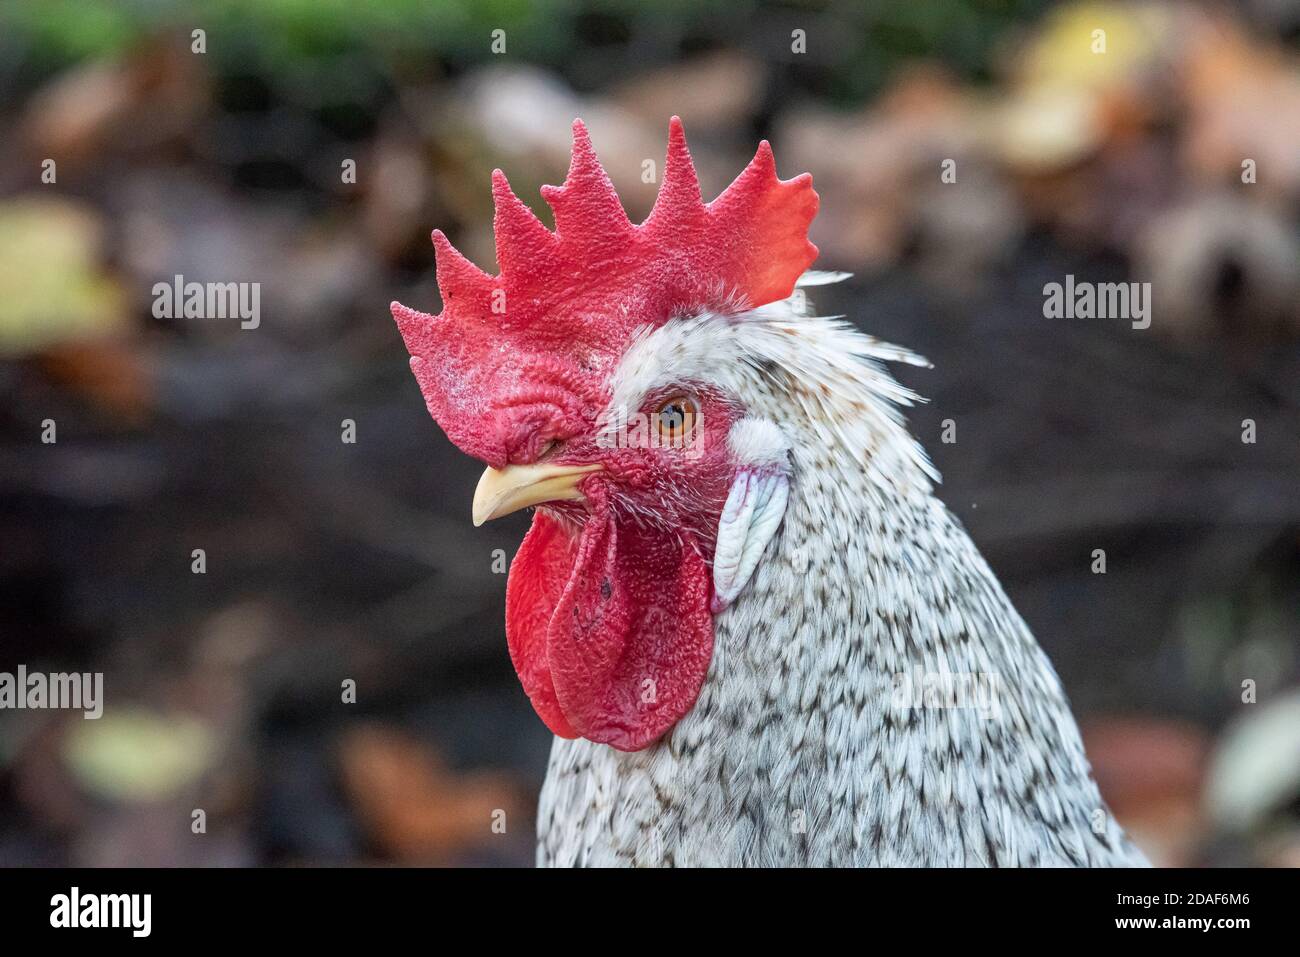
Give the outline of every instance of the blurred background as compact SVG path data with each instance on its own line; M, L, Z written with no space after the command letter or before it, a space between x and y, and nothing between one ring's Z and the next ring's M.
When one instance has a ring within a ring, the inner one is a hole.
M824 267L854 271L853 281L814 292L819 306L931 358L934 370L895 370L929 400L909 420L945 477L939 493L966 524L1056 665L1079 716L1104 796L1157 863L1300 865L1300 2L1233 3L770 2L218 0L195 8L142 1L18 0L0 12L0 670L103 671L106 713L0 711L0 865L528 864L549 736L519 689L503 641L503 567L524 534L526 515L472 529L468 508L480 466L455 451L427 416L387 302L437 311L431 227L492 270L490 171L499 165L547 223L537 186L564 178L572 118L581 115L634 220L649 211L656 185L642 182L643 161L662 162L669 115L682 115L707 196L716 195L769 136L783 177L810 170L823 203L812 233ZM1152 327L1111 319L1044 319L1044 284L1075 280L1152 282ZM261 321L155 318L153 285L186 281L261 283ZM192 833L192 810L206 811L206 833ZM943 420L956 422L957 443L941 442Z

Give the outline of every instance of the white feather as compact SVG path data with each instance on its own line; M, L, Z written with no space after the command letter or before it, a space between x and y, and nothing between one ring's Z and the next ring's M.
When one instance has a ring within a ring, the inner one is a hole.
M556 739L538 811L540 864L810 865L1112 865L1144 862L1104 809L1056 673L959 522L933 494L937 473L903 424L899 408L919 399L885 372L883 361L927 364L914 354L863 335L838 320L808 316L801 295L743 314L682 317L640 333L610 376L611 408L638 408L644 395L665 384L701 383L722 390L752 415L780 408L789 469L788 500L753 569L746 575L750 533L722 543L725 587L745 578L732 605L716 617L714 657L696 706L660 742L640 752L624 753L584 740ZM912 706L899 711L892 702L899 676L917 671L996 676L996 709ZM766 535L770 515L754 523L762 490L746 487L735 514L751 508L748 530ZM1092 827L1099 809L1106 827Z

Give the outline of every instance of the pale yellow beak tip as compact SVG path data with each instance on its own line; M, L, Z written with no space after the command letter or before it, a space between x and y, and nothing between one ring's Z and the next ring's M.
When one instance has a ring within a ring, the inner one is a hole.
M489 467L482 475L475 492L472 508L472 521L476 528L488 521L514 512L526 507L557 501L575 501L584 498L577 486L584 475L603 468L600 464L578 465L533 464L529 465L509 465L500 470Z

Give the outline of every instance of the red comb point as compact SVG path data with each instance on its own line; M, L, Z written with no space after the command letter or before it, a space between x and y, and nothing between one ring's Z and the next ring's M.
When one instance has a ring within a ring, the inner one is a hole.
M465 302L476 303L490 291L494 284L493 278L467 259L455 248L441 231L435 229L432 234L432 240L436 251L437 279L444 306L444 316L452 311L450 307Z
M392 310L411 354L420 359L417 370L431 413L463 450L499 464L510 440L492 436L486 413L509 388L525 388L519 370L533 363L567 366L566 384L586 380L594 396L600 390L602 370L618 357L637 326L660 324L676 313L742 301L752 307L786 297L818 253L806 235L819 203L807 173L786 182L778 179L770 144L762 142L753 160L718 198L704 205L680 119L672 117L660 193L644 224L632 224L595 152L584 123L575 119L570 167L562 186L543 186L542 195L554 212L556 228L552 233L512 191L500 170L493 172L494 228L500 276L489 276L455 250L440 231L433 231L443 312L435 318L395 305ZM477 408L462 407L452 398L475 392Z
M685 139L684 132L680 119L674 115L670 122L669 139L662 183L654 207L642 228L653 234L659 234L677 227L684 229L699 229L703 225L706 209L702 201L698 179Z
M529 263L552 259L557 245L556 236L547 229L527 205L513 193L505 176L499 169L493 172L493 193L495 205L494 228L497 257L502 276L513 276L526 272Z
M557 234L566 244L594 249L599 246L628 241L635 230L628 219L611 181L598 160L585 126L581 120L575 120L573 126L573 142L570 166L562 187L544 186L541 193L554 212Z

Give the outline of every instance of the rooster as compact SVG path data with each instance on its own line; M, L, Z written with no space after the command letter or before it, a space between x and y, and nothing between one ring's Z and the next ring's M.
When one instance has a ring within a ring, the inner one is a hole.
M959 522L933 493L937 474L899 414L918 398L885 371L885 361L924 365L923 359L811 311L803 288L843 277L808 271L818 252L806 235L819 203L808 174L780 181L768 143L720 197L705 205L679 119L672 118L661 189L642 224L630 223L580 120L574 123L571 165L563 185L541 190L555 215L553 232L514 194L500 170L493 172L498 277L482 272L434 230L442 313L433 317L394 302L392 309L429 411L454 444L487 465L473 500L473 524L536 505L531 527L512 561L506 592L506 639L523 690L555 739L539 807L537 862L542 865L1123 865L1144 863L1099 797L1069 706L1052 667Z

